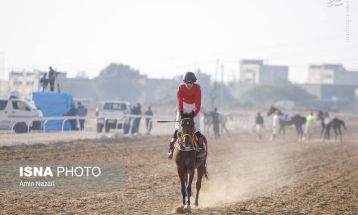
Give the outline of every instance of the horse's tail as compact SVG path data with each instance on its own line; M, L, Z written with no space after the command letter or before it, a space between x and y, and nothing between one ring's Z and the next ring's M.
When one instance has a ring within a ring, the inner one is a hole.
M205 158L204 173L204 175L207 180L208 178L207 163ZM203 140L205 144L206 150L206 155L207 157L208 149L208 142L205 136L203 134Z

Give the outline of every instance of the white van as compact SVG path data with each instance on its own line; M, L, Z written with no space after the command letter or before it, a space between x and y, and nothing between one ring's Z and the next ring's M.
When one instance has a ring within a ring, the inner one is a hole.
M9 99L0 99L0 130L9 130L13 129L17 133L25 133L32 129L41 129L41 121L36 121L36 119L43 117L43 113L38 109L36 108L35 104L31 101L27 100L11 95Z
M102 132L103 128L105 128L105 132L109 132L111 128L112 129L123 129L123 133L125 134L129 133L130 125L130 118L125 115L131 114L131 107L129 102L123 101L106 101L101 109L96 108L97 126L97 132L100 133Z

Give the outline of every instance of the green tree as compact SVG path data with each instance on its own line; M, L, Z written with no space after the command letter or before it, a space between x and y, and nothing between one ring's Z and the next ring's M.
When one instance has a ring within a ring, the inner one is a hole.
M259 85L247 91L241 96L240 100L240 104L247 106L264 105L268 105L281 100L289 100L294 101L297 103L306 103L314 99L314 96L309 93L303 89L295 85L288 83L272 85Z
M135 102L139 100L141 96L142 89L145 82L146 76L140 75L139 71L132 68L127 65L119 64L112 63L100 72L99 76L94 79L97 86L98 93L101 100L109 99L113 99L126 100L131 102Z

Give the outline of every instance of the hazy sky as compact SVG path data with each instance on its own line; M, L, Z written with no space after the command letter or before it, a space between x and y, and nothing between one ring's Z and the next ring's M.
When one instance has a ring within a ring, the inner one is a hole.
M0 0L0 77L4 78L10 69L23 69L27 70L38 69L46 70L50 65L73 76L80 71L86 71L92 78L111 62L125 63L152 77L172 77L200 67L207 74L215 75L217 58L224 65L225 79L238 78L238 60L243 59L264 59L268 64L290 65L290 80L301 83L306 80L307 68L309 64L333 63L342 63L348 70L358 70L358 1L349 0L349 8L347 12L347 0L335 0L339 6L329 6L329 2L334 0L216 0L142 0L112 0Z

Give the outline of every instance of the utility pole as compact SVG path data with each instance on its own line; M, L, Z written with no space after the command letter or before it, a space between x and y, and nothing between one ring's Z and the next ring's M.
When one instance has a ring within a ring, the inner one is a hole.
M209 107L213 110L216 105L217 101L217 80L218 82L217 78L219 71L220 64L220 60L218 59L217 58L216 63L215 74L213 80L213 85L210 95L211 99L210 106L212 107Z
M219 107L221 108L223 101L223 93L224 89L223 91L224 85L224 66L222 62L221 67L221 78L220 93Z

